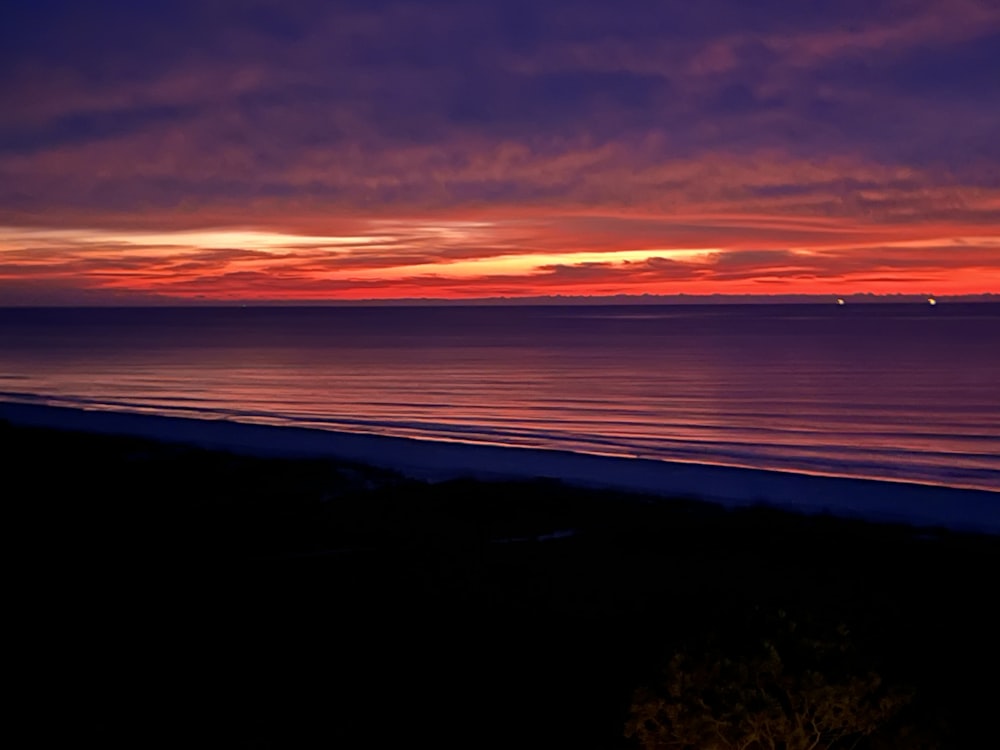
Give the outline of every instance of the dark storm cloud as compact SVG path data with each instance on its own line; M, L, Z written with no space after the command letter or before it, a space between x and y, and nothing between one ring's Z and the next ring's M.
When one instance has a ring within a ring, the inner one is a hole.
M144 128L159 136L198 110L218 128L191 123L189 132L207 148L242 140L264 169L271 149L289 161L307 159L309 149L321 145L447 143L457 135L524 139L559 150L553 139L580 135L606 141L653 131L666 134L662 156L676 155L675 148L753 147L797 135L810 147L844 148L855 142L879 144L893 102L934 95L965 102L985 93L996 63L995 29L968 30L959 12L951 25L963 32L949 45L937 41L929 28L905 29L933 4L906 4L898 17L890 14L897 4L742 2L677 3L513 2L427 3L42 3L18 10L7 30L0 143L5 149L56 147L74 139L113 137Z
M191 113L187 108L168 106L141 106L117 112L96 111L92 112L81 111L55 117L40 126L17 126L0 129L0 151L26 153L66 145L80 144L96 140L112 139L143 131L151 126L182 122Z

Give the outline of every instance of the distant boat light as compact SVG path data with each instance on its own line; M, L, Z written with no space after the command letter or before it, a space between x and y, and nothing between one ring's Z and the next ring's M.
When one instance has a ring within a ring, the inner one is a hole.
M843 306L841 305L845 305L845 300L842 298L838 298L837 300L837 304Z
M928 303L932 306L936 305L937 304L937 300L935 298L931 297L929 298L928 299Z

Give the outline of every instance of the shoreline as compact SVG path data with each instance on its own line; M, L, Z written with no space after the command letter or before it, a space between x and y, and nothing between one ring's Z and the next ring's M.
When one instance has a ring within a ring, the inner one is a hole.
M410 478L434 482L460 478L491 480L553 479L576 486L638 493L653 496L707 501L730 507L761 505L804 514L825 513L839 517L920 526L941 526L955 531L1000 534L1000 492L884 480L848 478L788 472L586 454L533 448L481 445L282 426L61 407L0 401L0 418L14 425L144 438L260 457L339 459L396 471Z

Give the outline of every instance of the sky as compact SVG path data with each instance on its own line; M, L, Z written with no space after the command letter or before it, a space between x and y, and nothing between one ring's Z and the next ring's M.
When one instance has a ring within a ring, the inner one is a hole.
M1000 290L1000 0L435 0L388 2L381 0L11 0L0 11L0 304L91 304L669 294L981 294Z

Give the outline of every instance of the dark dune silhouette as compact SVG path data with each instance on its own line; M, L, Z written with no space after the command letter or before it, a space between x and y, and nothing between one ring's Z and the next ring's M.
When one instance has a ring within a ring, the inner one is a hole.
M677 651L705 641L735 643L776 612L824 628L847 627L854 661L913 699L858 747L901 747L915 736L961 748L989 729L997 693L978 678L1000 668L999 621L988 592L1000 564L1000 541L997 537L707 504L575 488L551 481L425 483L361 465L330 461L257 458L144 440L0 425L6 460L6 504L16 522L15 557L32 572L15 591L22 640L38 658L26 679L52 710L43 731L71 725L74 737L115 745L172 745L189 741L253 747L385 747L429 744L438 747L635 747L623 734L636 687L649 684Z

